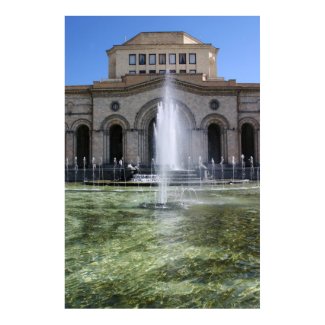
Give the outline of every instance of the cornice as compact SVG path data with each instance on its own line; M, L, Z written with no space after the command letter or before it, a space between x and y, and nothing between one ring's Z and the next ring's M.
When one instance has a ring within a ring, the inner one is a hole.
M207 49L215 51L215 52L219 50L219 48L216 48L210 44L205 43L203 44L196 44L193 43L189 44L137 44L117 45L113 46L110 50L106 50L106 54L109 55L116 53L116 51L124 51L151 50L155 49L159 50L166 49L186 49Z
M65 86L65 94L72 94L87 95L91 95L91 91L92 85L88 85L90 86Z
M126 86L112 87L102 85L99 87L97 83L93 86L82 87L74 86L66 86L66 94L78 94L91 95L94 97L122 97L139 94L140 93L158 88L163 87L166 82L166 78L157 77L157 78L139 83ZM174 86L178 89L191 93L203 96L237 96L238 90L246 92L255 92L260 90L259 85L250 85L246 86L245 84L226 85L205 85L193 83L174 78L170 78L170 80Z
M244 87L239 85L233 86L225 85L221 86L211 86L209 85L205 86L180 80L175 78L176 79L172 79L172 84L178 89L188 92L203 96L217 96L237 96L237 90L243 90L247 92L254 92L259 91L259 87ZM92 88L91 91L94 97L99 96L113 96L122 97L136 94L161 87L163 87L166 81L162 78L157 78L152 80L133 85L123 87L119 87L109 88L111 87Z

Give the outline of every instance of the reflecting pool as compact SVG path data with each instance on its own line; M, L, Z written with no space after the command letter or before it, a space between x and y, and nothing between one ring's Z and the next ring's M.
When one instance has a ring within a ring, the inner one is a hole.
M153 209L157 189L136 187L102 187L67 184L65 198L65 298L66 308L259 308L260 295L259 274L260 235L259 200L259 188L252 184L244 185L227 185L222 188L200 187L195 188L196 197L178 187L172 187L170 195L177 203L182 196L182 204L177 204L165 209Z

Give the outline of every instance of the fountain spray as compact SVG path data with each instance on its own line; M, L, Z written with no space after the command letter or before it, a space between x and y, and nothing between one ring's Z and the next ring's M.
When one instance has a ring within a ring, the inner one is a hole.
M93 174L93 187L95 184L95 174L96 166L95 159L93 156L92 160L92 164Z
M254 160L252 156L251 156L249 160L250 162L250 168L251 166L250 171L250 175L251 173L250 178L252 180L253 180L254 170Z
M75 184L76 184L78 169L77 158L75 155L74 161L75 175Z
M224 177L224 165L223 167L224 159L222 155L221 158L220 164L221 170L221 179L223 184L223 188L225 184Z
M242 175L242 180L246 179L245 178L245 166L244 157L245 157L242 153L241 157L241 161Z
M86 159L87 158L83 157L83 180L85 184L86 178L85 176L86 172Z
M215 187L216 182L215 175L215 163L213 158L211 159L212 169L212 174L213 184Z
M116 182L115 184L116 180L115 171L117 164L117 160L115 156L114 158L113 172L113 176L114 186L115 188Z
M158 205L165 205L167 202L167 191L168 173L174 170L178 170L181 168L180 157L180 148L182 147L181 138L182 133L178 107L172 99L171 94L171 88L169 84L170 77L166 77L165 82L165 94L162 102L158 103L158 108L155 129L156 157L157 163L159 167L159 176L158 201Z

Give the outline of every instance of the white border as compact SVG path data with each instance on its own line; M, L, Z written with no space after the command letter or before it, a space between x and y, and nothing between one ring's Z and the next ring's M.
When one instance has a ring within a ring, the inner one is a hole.
M324 73L323 24L322 9L315 0L308 3L294 1L254 1L202 2L164 1L164 6L159 6L159 12L145 12L144 7L152 7L152 2L124 1L119 4L95 0L91 2L75 1L51 3L31 0L27 2L17 1L6 3L0 23L2 34L1 70L2 100L1 153L2 190L1 245L2 250L1 273L2 285L1 290L2 324L96 324L100 323L129 324L201 323L206 324L284 324L325 322L321 313L324 288L323 239L323 191L321 187L324 178L321 168L324 161L324 155L322 78ZM62 168L64 161L64 110L64 15L134 15L261 15L261 118L262 190L261 194L262 296L260 310L139 310L64 310L63 262L64 250L64 197Z

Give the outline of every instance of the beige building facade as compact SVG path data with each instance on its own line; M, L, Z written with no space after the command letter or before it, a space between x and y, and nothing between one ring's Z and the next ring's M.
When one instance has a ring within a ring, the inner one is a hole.
M117 45L107 51L110 60L109 71L109 78L120 78L127 74L152 74L193 73L191 74L201 73L211 78L216 78L216 57L218 49L209 44L205 44L189 35L183 32L165 33L161 32L159 33L141 33L122 45Z
M218 49L200 41L184 32L149 32L139 34L121 45L115 45L107 51L109 62L108 79L88 85L80 86L65 86L65 113L66 117L65 132L65 156L72 165L76 156L79 167L83 165L84 156L88 166L93 157L105 166L114 164L114 157L118 161L122 158L125 163L136 163L139 159L141 164L149 166L155 155L153 130L159 102L163 101L165 87L167 82L172 89L171 96L179 111L186 129L186 141L181 149L184 160L184 167L186 167L186 156L197 162L200 156L207 165L212 159L218 164L223 158L224 164L231 164L234 159L238 164L243 154L246 164L252 156L256 165L260 163L259 139L260 127L260 85L255 83L238 83L234 80L225 80L217 76L217 59Z

